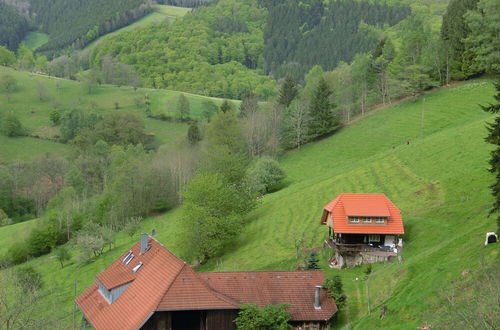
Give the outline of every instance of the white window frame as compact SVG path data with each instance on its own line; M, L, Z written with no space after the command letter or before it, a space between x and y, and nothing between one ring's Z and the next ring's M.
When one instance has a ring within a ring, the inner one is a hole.
M358 223L360 222L359 217L349 217L350 222L353 223Z
M370 217L364 217L363 219L363 223L367 224L371 224L372 222L372 218Z
M385 222L385 218L381 217L377 217L375 221L377 224L384 224Z

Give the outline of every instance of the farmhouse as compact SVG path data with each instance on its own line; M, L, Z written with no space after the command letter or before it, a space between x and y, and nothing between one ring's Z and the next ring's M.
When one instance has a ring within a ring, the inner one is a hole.
M340 268L344 265L350 267L365 263L385 261L398 255L402 247L402 239L400 235L404 234L404 230L402 218L400 211L384 194L351 194L345 193L340 195L325 206L321 220L321 224L329 226L329 238L325 243L334 249L335 253L330 262L331 267Z
M320 285L326 280L321 271L217 272L198 273L153 238L143 233L140 241L102 272L96 275L96 281L76 299L76 303L82 312L86 321L96 329L207 329L235 329L234 321L242 304L253 303L259 306L284 303L289 304L288 310L291 316L291 324L296 329L325 329L337 311L335 302Z

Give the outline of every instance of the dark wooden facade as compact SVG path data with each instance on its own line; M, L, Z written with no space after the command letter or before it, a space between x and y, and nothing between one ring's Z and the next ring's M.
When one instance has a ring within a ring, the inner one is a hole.
M236 327L233 322L239 311L237 310L203 310L199 311L158 311L154 313L141 329L150 330L236 330Z

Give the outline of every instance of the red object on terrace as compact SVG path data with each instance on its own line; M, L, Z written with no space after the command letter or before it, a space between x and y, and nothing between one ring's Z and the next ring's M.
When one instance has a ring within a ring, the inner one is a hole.
M400 210L383 194L369 194L343 193L326 205L323 212L321 224L327 225L332 228L335 233L358 234L404 234L404 228ZM380 218L385 221L382 223L376 223L374 219L371 223L363 223L364 217L374 218ZM350 219L359 217L358 222L354 223Z

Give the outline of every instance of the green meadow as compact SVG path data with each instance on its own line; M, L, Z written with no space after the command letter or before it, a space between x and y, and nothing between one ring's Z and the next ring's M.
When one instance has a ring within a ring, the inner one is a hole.
M49 35L41 32L29 31L26 35L24 42L26 45L30 50L34 51L49 41Z
M8 113L15 113L32 136L38 136L44 139L36 139L32 137L12 138L0 136L0 162L5 162L13 160L28 160L45 153L66 154L69 146L49 140L58 134L58 128L51 125L49 117L50 112L57 109L63 112L77 108L90 111L98 111L103 113L111 111L127 111L139 113L143 118L147 131L155 134L159 144L172 144L185 136L188 124L163 121L146 117L144 107L136 104L144 101L146 94L150 99L152 113L157 115L163 113L172 117L176 117L176 108L180 92L166 90L140 89L135 90L131 87L104 85L95 88L89 93L88 88L79 82L18 71L10 68L0 67L0 75L11 74L17 81L18 88L8 100L4 91L0 91L0 117ZM190 102L190 117L200 120L203 109L203 101L210 100L217 104L222 103L221 99L211 98L192 94L184 93Z
M376 264L368 280L363 280L365 267L340 270L330 270L326 264L331 251L321 250L321 265L328 275L341 274L348 298L348 307L338 317L338 328L375 329L414 329L425 321L432 322L433 312L443 305L442 292L452 289L455 283L462 280L461 272L469 268L473 274L479 272L481 262L489 264L499 255L496 246L483 247L485 231L495 230L495 220L487 215L492 202L488 187L494 179L487 171L490 146L483 141L486 134L485 124L493 118L477 106L491 101L494 90L489 80L477 80L462 83L425 94L415 101L400 102L375 112L343 129L333 136L285 154L280 161L288 176L285 188L263 198L258 208L250 214L245 227L233 244L227 248L223 256L204 265L201 270L294 270L303 262L304 254L297 258L294 243L299 237L304 240L303 252L321 248L329 230L319 224L323 206L341 192L385 193L402 211L406 230L402 261ZM74 258L63 270L51 255L33 259L29 263L42 273L47 287L57 294L47 298L47 304L56 304L58 316L70 327L73 317L74 284L77 280L77 296L94 281L94 275L103 270L124 251L138 240L119 233L114 247L92 263L80 264ZM158 240L182 258L186 253L182 240L182 209L178 209L143 221L142 231L148 232L156 228ZM0 240L26 233L26 227L0 227ZM380 307L386 305L388 311L383 319L379 319Z
M191 8L187 8L167 5L155 5L153 8L153 12L126 26L117 30L100 37L85 47L85 49L92 49L100 42L105 38L122 32L129 31L133 29L141 28L146 26L150 24L161 23L169 23L176 19L176 18L184 16L187 13L191 11Z

